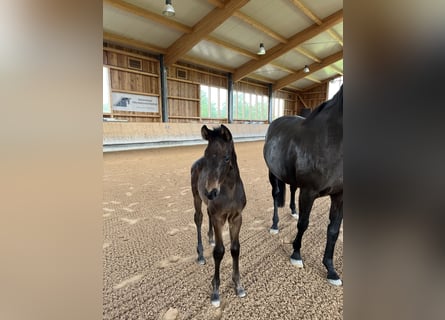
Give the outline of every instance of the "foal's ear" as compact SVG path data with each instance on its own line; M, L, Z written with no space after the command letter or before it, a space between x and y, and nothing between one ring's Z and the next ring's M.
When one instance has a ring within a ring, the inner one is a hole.
M221 134L225 141L226 140L228 142L232 140L232 135L230 131L227 127L222 124L221 125Z
M209 140L209 131L210 131L207 127L206 125L203 125L201 129L201 134L203 138L203 139L208 140Z

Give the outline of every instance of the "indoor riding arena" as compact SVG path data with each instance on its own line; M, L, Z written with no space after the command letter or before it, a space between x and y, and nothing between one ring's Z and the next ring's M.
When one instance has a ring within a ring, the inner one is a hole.
M274 205L268 167L263 156L266 133L271 122L283 116L307 116L337 93L343 82L343 1L235 0L139 1L105 0L103 4L103 70L104 78L103 136L103 319L343 319L343 286L329 284L323 260L327 241L331 197L324 195L316 198L310 213L309 225L302 239L301 251L304 267L300 268L290 263L299 218L291 217L290 188L286 185L285 207L279 208L279 234L270 234ZM247 294L243 297L237 297L232 279L232 262L229 225L225 224L222 234L225 250L220 269L220 306L211 305L212 281L215 270L213 247L208 240L209 220L204 202L202 232L206 265L197 264L197 230L194 219L195 210L191 184L191 166L202 156L207 145L201 134L201 127L216 128L223 124L232 134L240 174L244 185L247 203L242 213L239 264L241 282ZM341 225L332 260L338 275L343 280L343 224ZM300 191L296 191L297 212Z

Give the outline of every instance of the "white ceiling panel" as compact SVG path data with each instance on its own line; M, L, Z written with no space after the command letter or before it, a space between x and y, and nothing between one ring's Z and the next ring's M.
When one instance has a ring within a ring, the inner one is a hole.
M181 36L180 32L169 29L163 29L161 25L152 21L115 8L104 3L103 8L103 27L105 31L113 33L127 37L131 39L142 41L159 47L166 48Z
M199 58L213 63L231 68L235 68L249 61L249 58L238 54L233 51L212 43L207 41L202 41L191 49L187 54L192 57Z
M289 75L289 73L280 69L270 65L266 65L252 73L254 75L267 78L275 81L288 75Z
M214 6L209 3L209 2L201 0L173 0L172 3L174 7L175 11L175 16L168 18L181 23L191 27L195 25L204 16L214 9ZM165 4L165 0L126 0L124 1L148 10L154 13L161 15Z
M302 69L305 65L309 65L313 63L314 61L303 55L295 50L292 50L273 61L281 65L283 65L287 66L292 69L297 70L298 70Z
M303 43L300 47L305 49L313 53L319 58L324 58L337 52L342 51L342 46L326 32L323 32L315 37Z
M262 33L258 33L258 30L254 28L250 25L239 19L234 17L230 17L232 18L227 19L225 23L220 26L211 33L211 35L217 37L222 40L229 42L239 47L247 50L255 54L259 49L259 45L261 42L265 45L266 51L271 48L278 44L278 42Z
M268 0L256 0L254 1L249 1L240 11L260 22L279 34L284 37L288 38L314 23L300 11L288 0L276 0L272 1Z
M299 88L303 89L313 85L314 83L314 82L304 78L299 80L298 80L290 84L292 85L298 88Z

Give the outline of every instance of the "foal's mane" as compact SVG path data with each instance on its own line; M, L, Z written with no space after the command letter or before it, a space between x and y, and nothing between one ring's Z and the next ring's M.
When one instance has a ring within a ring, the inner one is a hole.
M343 107L343 84L338 91L331 99L324 102L320 105L314 110L306 117L305 122L310 121L315 118L321 113L325 110L329 110L335 106L340 105L340 111L342 115Z

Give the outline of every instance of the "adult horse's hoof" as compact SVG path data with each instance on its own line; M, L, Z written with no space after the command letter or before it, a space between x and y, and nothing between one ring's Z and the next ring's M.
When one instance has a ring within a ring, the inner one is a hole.
M274 235L279 233L279 230L277 229L270 228L269 232L271 233L269 234L274 234Z
M215 247L215 241L214 240L210 240L209 243L212 247Z
M206 264L206 260L203 258L198 258L197 261L198 264L201 265L205 265Z
M293 214L295 213L291 213L291 215L294 219L298 219L299 217L298 213Z
M247 293L246 292L243 288L240 288L236 289L236 295L241 298L245 297Z
M342 284L342 280L340 279L335 279L337 280L331 279L327 279L329 283L335 286L341 286Z
M303 268L303 262L302 260L298 260L291 258L290 259L290 263L295 266L299 268Z
M220 307L220 302L219 295L215 294L212 294L211 297L211 303L213 307Z

